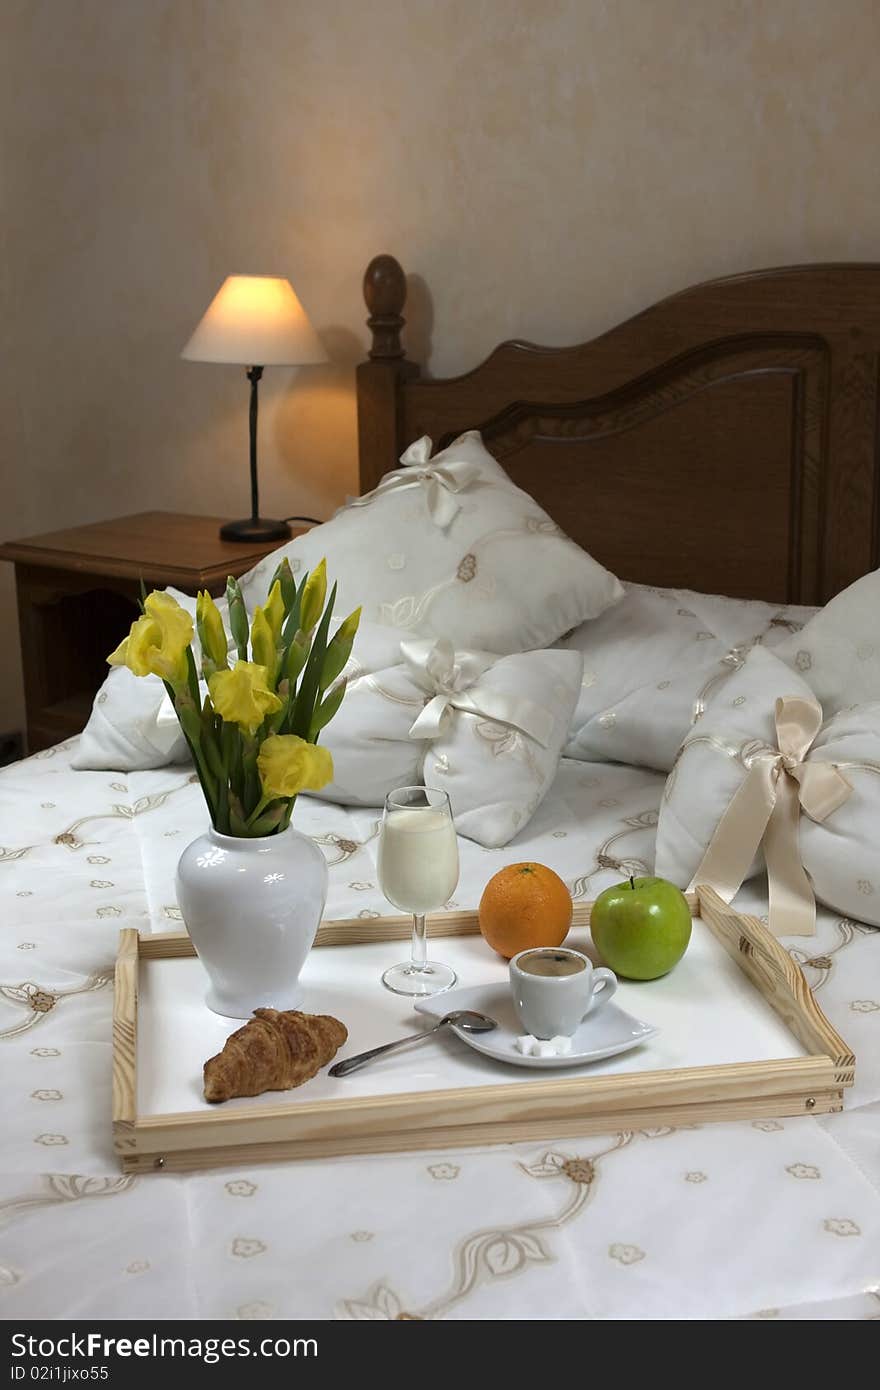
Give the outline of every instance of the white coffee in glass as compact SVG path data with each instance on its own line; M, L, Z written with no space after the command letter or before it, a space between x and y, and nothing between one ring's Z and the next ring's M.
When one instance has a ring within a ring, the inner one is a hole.
M419 915L441 908L457 887L459 872L458 850L454 822L439 809L390 809L386 815L379 846L378 861L379 882L385 896L399 909Z
M456 983L456 973L450 966L427 959L426 936L426 914L442 909L452 896L458 883L459 865L456 831L448 794L436 788L412 786L395 789L387 795L379 841L377 861L379 883L385 895L394 906L413 915L412 958L386 970L381 977L385 986L394 992L412 997L424 997L445 991Z

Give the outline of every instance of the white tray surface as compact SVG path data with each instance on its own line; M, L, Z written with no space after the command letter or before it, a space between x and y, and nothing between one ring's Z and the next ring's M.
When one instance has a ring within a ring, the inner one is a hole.
M210 1106L202 1096L202 1065L242 1023L210 1013L204 1003L205 975L198 959L141 960L139 974L137 1083L139 1115L150 1115L317 1102L472 1086L535 1083L533 1071L491 1062L453 1036L442 1036L381 1060L346 1078L333 1079L324 1071L301 1088ZM697 919L686 958L667 977L650 983L621 982L616 1001L627 1011L661 1029L659 1035L629 1053L558 1073L559 1080L803 1056L805 1051L704 925ZM405 942L379 942L355 946L317 948L311 953L303 973L303 1008L310 1012L334 1014L348 1027L349 1038L336 1060L423 1029L428 1021L414 1011L410 1002L385 990L379 981L383 970L408 954ZM429 940L429 955L454 966L461 986L505 981L508 966L476 936ZM586 929L573 931L566 943L596 956Z

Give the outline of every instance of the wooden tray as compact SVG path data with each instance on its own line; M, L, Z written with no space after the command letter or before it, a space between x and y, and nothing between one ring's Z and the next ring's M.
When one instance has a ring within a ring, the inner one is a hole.
M707 887L689 898L696 922L688 955L665 981L620 986L622 1006L653 1021L662 1009L661 1035L643 1049L584 1068L542 1073L490 1063L454 1038L401 1053L397 1071L386 1062L337 1082L323 1074L301 1089L208 1107L201 1096L201 1063L239 1023L211 1015L200 1002L204 979L188 935L121 932L115 979L113 1094L113 1140L124 1170L189 1169L248 1161L460 1146L722 1120L826 1113L841 1109L843 1089L853 1084L855 1057L818 1008L801 970L758 919L738 914ZM349 1038L349 1053L416 1029L409 1005L378 984L380 943L409 938L409 918L359 919L322 923L316 946L338 948L309 958L326 982L315 1011L334 1011L333 989L339 1014L357 1010L361 1035ZM505 967L478 943L465 940L446 949L469 952L463 984L480 983L473 970L502 979ZM430 937L472 937L478 930L475 911L443 914L430 923ZM696 1065L662 1066L663 1029L671 1055L698 1053ZM573 932L588 925L591 904L576 905ZM139 1056L139 989L145 1016L140 1021L143 1053ZM158 1103L165 1094L173 1098L167 1114Z

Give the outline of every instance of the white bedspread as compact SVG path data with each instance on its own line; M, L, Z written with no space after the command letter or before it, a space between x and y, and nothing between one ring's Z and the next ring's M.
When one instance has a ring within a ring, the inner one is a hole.
M880 932L823 913L816 940L793 948L828 1015L857 1053L857 1082L843 1114L828 1118L740 1123L481 1149L257 1166L192 1175L121 1176L109 1139L112 973L119 927L166 931L180 921L173 890L175 859L205 821L199 792L185 768L123 775L71 771L71 742L0 773L0 1043L3 1131L0 1161L0 1314L6 1318L477 1318L879 1318L880 1292ZM637 769L564 761L553 790L522 838L497 851L462 840L458 906L474 906L489 875L502 864L530 856L556 867L579 900L650 864L662 776ZM375 874L376 815L300 799L294 822L320 843L331 867L330 917L385 911ZM764 910L753 890L743 901L754 912ZM392 942L388 964L402 954Z

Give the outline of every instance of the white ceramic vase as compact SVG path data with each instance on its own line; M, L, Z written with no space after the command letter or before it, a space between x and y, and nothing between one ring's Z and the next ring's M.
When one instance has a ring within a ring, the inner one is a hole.
M228 836L211 829L192 842L182 854L177 871L177 895L184 922L210 980L205 1002L215 1013L237 1018L249 1018L256 1008L271 1007L283 1010L300 1007L299 976L318 929L326 900L328 875L324 856L312 840L290 827L279 834L251 839Z

